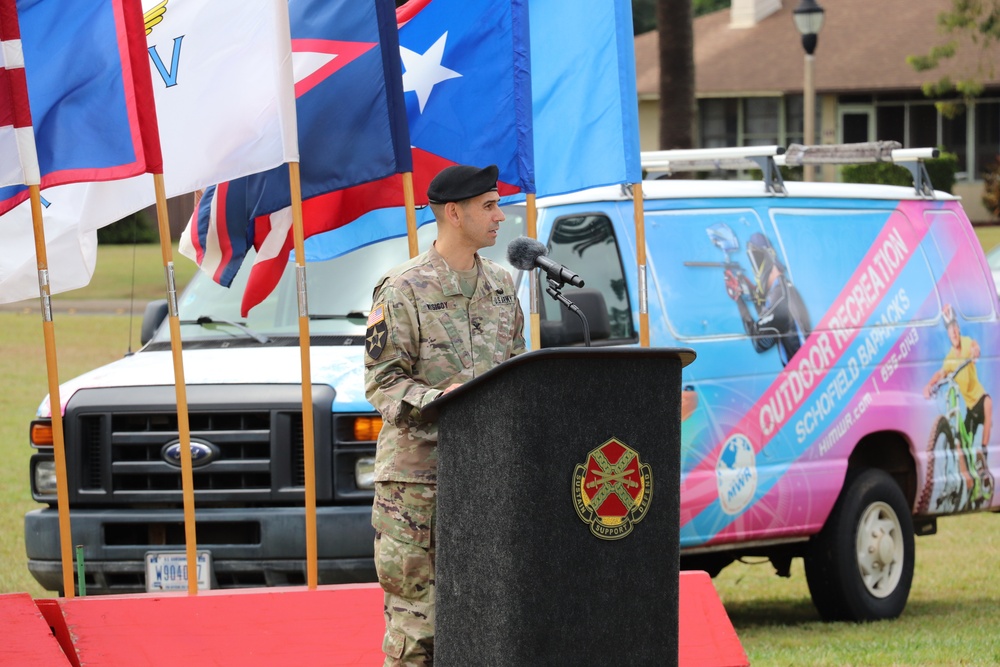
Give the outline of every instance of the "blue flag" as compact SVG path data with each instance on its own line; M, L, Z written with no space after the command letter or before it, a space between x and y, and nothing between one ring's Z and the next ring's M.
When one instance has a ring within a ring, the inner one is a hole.
M19 0L17 8L26 80L42 188L70 183L121 179L162 168L140 0L106 0L99 2L75 2L68 0ZM0 215L28 197L24 186L0 187Z
M570 6L559 0L531 0L530 7L533 106L536 185L538 196L555 195L603 185L640 182L642 177L639 142L638 101L635 78L634 38L630 0L575 0Z

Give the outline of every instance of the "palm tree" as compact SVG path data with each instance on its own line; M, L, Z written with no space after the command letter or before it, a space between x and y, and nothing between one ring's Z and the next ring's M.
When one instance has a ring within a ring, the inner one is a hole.
M692 13L692 0L657 0L657 23L659 30L660 79L660 149L693 148L695 96Z

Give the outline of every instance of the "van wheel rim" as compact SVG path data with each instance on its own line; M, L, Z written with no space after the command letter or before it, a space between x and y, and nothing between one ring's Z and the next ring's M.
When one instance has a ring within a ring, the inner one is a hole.
M870 594L878 598L886 598L894 592L901 578L905 554L904 553L901 526L897 515L889 505L883 502L877 502L868 506L858 524L856 548L858 566L863 583Z

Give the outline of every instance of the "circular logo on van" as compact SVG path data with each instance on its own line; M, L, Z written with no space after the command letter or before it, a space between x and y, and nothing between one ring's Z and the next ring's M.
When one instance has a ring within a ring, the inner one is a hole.
M755 494L757 483L757 471L755 461L755 451L749 439L744 434L734 434L728 439L723 447L716 465L716 476L718 492L722 509L727 514L734 515L744 510L749 504Z
M206 465L216 459L219 454L219 450L215 445L203 440L192 438L190 440L190 447L192 467L198 467ZM181 467L181 444L179 440L175 440L163 446L161 452L161 456L164 461L169 464L177 467Z

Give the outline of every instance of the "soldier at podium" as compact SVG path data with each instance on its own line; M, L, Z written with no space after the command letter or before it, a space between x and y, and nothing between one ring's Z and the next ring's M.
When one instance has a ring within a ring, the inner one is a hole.
M499 206L496 165L483 168L459 165L445 168L430 183L427 193L439 233L431 249L387 272L373 290L373 307L367 323L365 362L366 395L385 420L377 444L372 522L375 529L375 565L385 596L385 665L431 665L433 661L434 617L434 576L437 446L437 424L422 417L421 410L435 398L525 350L522 314L511 277L505 269L478 254L479 249L496 244L498 226L506 219Z

